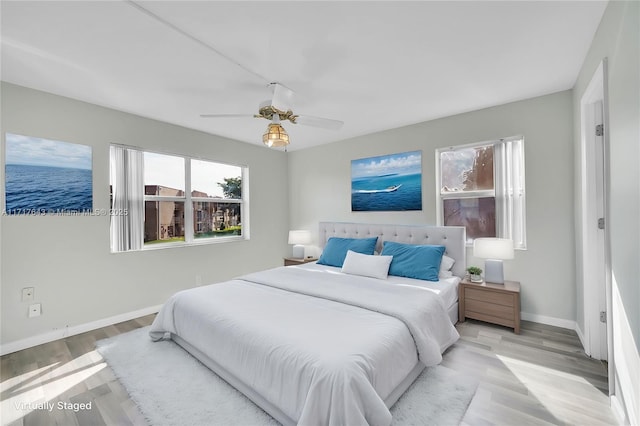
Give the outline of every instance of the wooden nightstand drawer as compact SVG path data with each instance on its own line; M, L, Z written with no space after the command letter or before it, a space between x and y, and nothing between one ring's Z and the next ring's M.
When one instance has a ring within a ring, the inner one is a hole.
M491 291L478 289L469 287L465 292L467 300L472 299L480 301L485 301L490 303L508 306L513 306L514 302L514 298L512 294Z
M504 326L514 328L514 332L519 335L519 322L517 323L513 316L510 318L505 318L497 317L489 315L482 313L472 312L468 312L466 317L474 319ZM515 326L518 325L518 328Z
M513 320L514 316L514 310L513 305L509 306L501 305L483 301L475 300L467 298L465 304L465 311L468 317L470 312L483 313L490 316L500 318L509 319Z

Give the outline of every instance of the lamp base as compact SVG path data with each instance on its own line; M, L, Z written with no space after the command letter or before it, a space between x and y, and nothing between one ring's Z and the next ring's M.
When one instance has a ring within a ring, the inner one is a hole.
M304 258L305 250L305 246L303 245L295 245L293 246L292 257L295 258L300 259Z
M504 284L503 268L503 264L502 260L487 259L485 262L485 281L490 283L499 284Z

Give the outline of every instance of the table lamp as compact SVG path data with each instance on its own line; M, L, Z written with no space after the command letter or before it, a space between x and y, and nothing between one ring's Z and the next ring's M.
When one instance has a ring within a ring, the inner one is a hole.
M504 284L503 268L503 264L502 260L514 259L514 252L513 241L509 239L497 238L477 238L474 240L473 253L474 257L485 258L485 281L491 283Z
M305 250L305 244L311 244L311 236L310 231L304 230L290 230L289 232L288 243L294 245L293 248L292 257L300 259L304 258Z

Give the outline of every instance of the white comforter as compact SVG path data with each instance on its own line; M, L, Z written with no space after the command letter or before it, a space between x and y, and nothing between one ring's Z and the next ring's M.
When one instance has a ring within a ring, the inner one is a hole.
M245 276L239 279L179 292L164 305L151 327L150 336L156 341L169 332L178 335L254 390L300 425L390 425L391 415L384 400L420 361L428 366L441 362L441 353L459 337L449 318L440 298L429 291L411 286L395 286L382 280L334 273L329 270L282 267Z

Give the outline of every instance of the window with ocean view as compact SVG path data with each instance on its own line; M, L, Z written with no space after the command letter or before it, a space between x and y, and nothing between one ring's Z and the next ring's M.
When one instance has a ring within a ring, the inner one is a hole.
M128 216L122 217L111 216L111 237L112 251L123 251L176 246L195 243L226 241L244 238L242 218L245 201L242 189L248 172L245 167L168 154L136 150L131 148L113 145L111 149L111 190L112 208L115 212L127 205Z
M525 216L524 157L523 139L518 137L442 149L436 151L436 160L439 164L438 185L438 223L447 226L465 226L468 243L479 237L498 237L512 239L516 248L526 248Z

